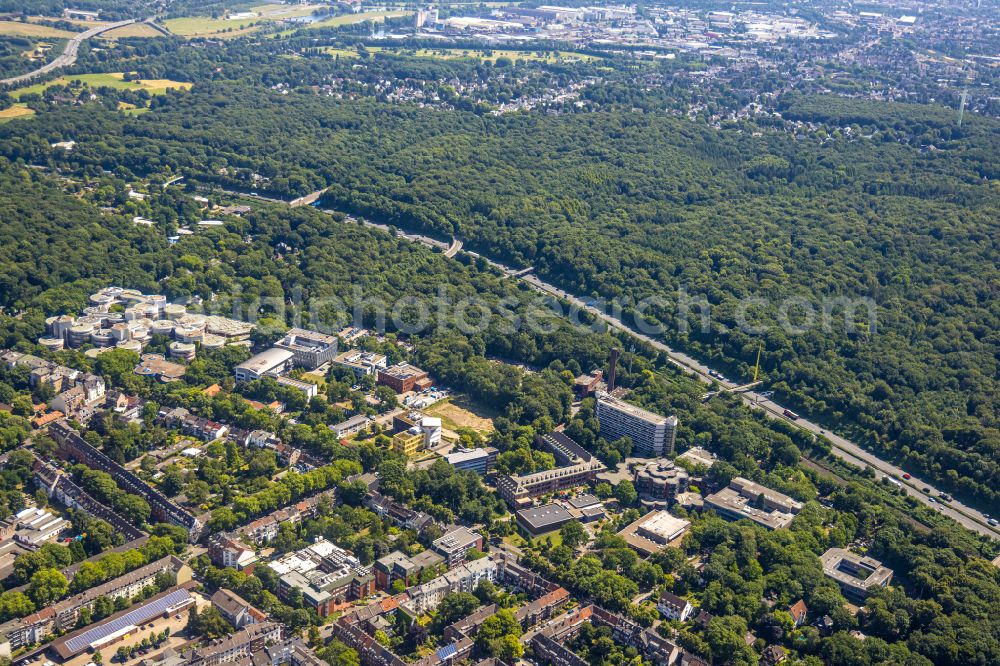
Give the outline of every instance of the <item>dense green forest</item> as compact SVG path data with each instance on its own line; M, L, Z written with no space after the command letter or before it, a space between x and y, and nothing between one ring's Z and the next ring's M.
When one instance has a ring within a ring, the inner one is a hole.
M626 311L644 296L662 296L667 303L646 313L667 325L667 339L747 377L760 338L764 344L762 366L772 388L811 415L837 426L955 491L996 506L1000 476L1000 436L997 431L998 342L996 217L995 154L1000 137L997 123L976 117L959 128L938 112L915 107L786 100L787 113L796 120L830 124L831 132L801 136L779 131L718 130L669 117L611 112L551 116L518 114L498 117L420 109L365 100L334 102L306 91L283 96L232 83L207 83L188 93L156 97L153 112L133 118L94 107L54 108L32 121L0 127L1 152L8 158L97 176L105 168L124 178L174 172L209 186L262 190L288 198L330 185L324 205L444 237L461 236L468 247L518 266L533 265L539 274L581 295L620 300ZM875 331L862 312L855 326L833 325L792 333L776 324L781 301L802 298L820 312L830 298L869 298L877 304ZM679 290L711 304L711 326L677 330L674 304ZM769 307L753 306L763 332L752 336L738 326L742 298L767 299ZM48 142L72 138L80 145L70 153L51 151Z
M723 523L711 517L698 522L686 549L707 554L703 600L724 627L684 632L684 646L707 654L730 655L737 664L756 660L755 648L732 640L732 627L750 627L771 642L781 641L774 612L760 602L762 594L783 604L805 596L813 612L831 612L837 633L825 639L809 628L797 650L834 664L991 664L1000 652L996 619L989 610L1000 597L996 569L983 558L994 553L943 517L826 459L847 481L798 466L801 452L824 461L823 446L796 429L752 413L733 398L702 404L698 383L682 377L661 357L642 348L624 355L620 380L644 406L681 417L680 445L701 444L719 452L728 461L713 468L713 479L720 483L739 472L810 503L791 531L766 534L757 528ZM94 287L115 281L180 297L201 293L271 296L303 306L335 294L353 304L355 286L364 286L363 294L389 299L435 294L442 283L449 298L477 295L490 303L510 297L512 310L522 314L527 290L467 257L458 262L419 246L314 210L266 206L242 218L226 217L226 225L168 244L162 229L134 226L126 214L102 212L88 199L120 201L124 185L81 190L82 198L66 193L82 183L60 183L43 172L4 164L0 170L0 211L10 223L3 226L4 308L21 311L19 318L3 317L4 345L32 349L45 313L76 312ZM570 431L586 446L600 449L590 400L573 419L568 413L569 387L574 374L602 365L611 337L558 326L546 334L528 330L511 335L498 319L477 334L461 334L450 323L417 339L413 357L443 381L502 411L494 443L507 452L529 445L531 434L568 419ZM598 553L569 564L565 547L550 548L528 562L584 594L592 594L648 623L649 608L628 604L635 580L664 582L681 593L699 577L681 565L677 577L667 574L675 564L666 559L639 563L610 532L601 535ZM872 552L895 568L900 590L876 594L869 612L855 618L842 610L840 596L819 573L817 555L827 547L873 537ZM505 524L489 518L503 508L475 482L476 496L454 494L432 483L440 470L408 476L400 463L370 444L348 449L331 442L331 452L383 473L387 491L413 499L419 492L433 499L429 510L476 517L500 535ZM133 389L166 404L197 393L201 413L216 415L224 400L206 401L201 386L229 373L227 365L215 372L211 355L195 363L184 383ZM177 187L154 193L142 204L173 225L197 214L186 209L187 198ZM291 443L309 448L312 433L329 430L303 415L302 422L281 432ZM265 498L254 494L233 505L249 516ZM497 356L541 369L532 373L488 359ZM230 525L236 510L213 513L220 526ZM863 645L846 637L857 627L870 637ZM114 361L102 358L95 369L114 375ZM370 556L379 553L380 542L372 539ZM828 507L812 501L822 495Z

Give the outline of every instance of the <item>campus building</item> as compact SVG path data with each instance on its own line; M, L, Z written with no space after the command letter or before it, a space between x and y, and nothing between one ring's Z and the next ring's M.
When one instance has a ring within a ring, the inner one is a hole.
M299 328L290 328L285 336L274 344L275 348L291 352L293 356L293 361L296 366L312 370L334 359L337 355L337 337Z
M665 459L659 459L637 466L634 471L634 483L636 491L644 504L651 505L672 503L679 494L687 491L690 485L690 477L686 470Z
M454 467L458 471L472 471L480 475L484 475L488 473L495 462L497 454L497 450L491 447L485 448L471 448L473 449L462 448L443 456L444 460Z
M785 495L742 477L734 477L729 486L705 498L705 506L715 510L721 517L732 520L748 519L770 530L778 529L788 526L802 508L803 504Z
M600 425L600 435L611 442L629 436L634 444L634 453L641 456L660 457L673 452L675 443L678 420L676 416L665 417L630 404L603 392L597 392L596 415Z
M416 390L421 391L431 387L431 382L427 372L407 363L401 363L377 371L377 383L391 387L397 394L401 394Z
M236 381L253 381L258 380L265 376L277 376L292 368L295 354L287 349L271 348L252 357L236 366L234 370Z
M876 587L887 587L891 581L894 572L873 558L859 555L843 548L830 548L821 557L824 575L833 580L839 585L845 597L853 601L862 602L867 598L871 590Z

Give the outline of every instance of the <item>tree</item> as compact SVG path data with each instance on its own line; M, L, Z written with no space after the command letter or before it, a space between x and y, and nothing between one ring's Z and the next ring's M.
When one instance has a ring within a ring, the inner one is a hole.
M504 654L510 654L511 647L508 639L513 638L515 643L521 634L521 627L512 610L508 609L502 609L484 621L476 638L476 644L480 651L491 656L500 656Z
M560 534L563 544L574 550L585 544L588 540L589 536L586 530L580 522L576 520L572 520L561 527Z
M466 592L455 592L449 594L444 597L438 606L434 621L435 626L439 631L459 619L468 615L477 608L480 604L479 600L473 594Z
M633 483L629 479L624 479L619 483L615 489L615 496L624 507L632 506L638 501L638 495Z
M316 651L318 656L332 666L360 666L360 659L357 651L336 639L333 639L327 646Z
M63 597L68 590L68 582L64 575L55 568L43 568L34 573L31 578L27 593L34 603L40 607L45 606Z

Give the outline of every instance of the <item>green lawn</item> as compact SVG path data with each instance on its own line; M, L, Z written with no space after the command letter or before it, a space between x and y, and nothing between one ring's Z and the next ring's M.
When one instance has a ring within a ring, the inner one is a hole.
M220 38L235 37L258 30L262 26L253 24L274 22L279 20L310 15L322 5L295 5L263 4L245 10L255 14L255 16L235 18L214 18L206 16L175 18L164 21L162 25L175 34L188 37L215 36Z
M76 81L83 83L92 88L105 86L121 90L145 90L154 95L163 93L170 88L188 88L193 84L166 79L131 81L124 81L122 73L96 73L94 74L82 74L60 77L54 80L28 86L14 90L10 94L17 99L27 94L36 93L40 94L48 88L54 85L69 85Z

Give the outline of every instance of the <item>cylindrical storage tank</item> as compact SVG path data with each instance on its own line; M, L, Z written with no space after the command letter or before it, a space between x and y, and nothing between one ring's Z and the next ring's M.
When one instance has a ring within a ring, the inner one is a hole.
M177 321L186 314L186 307L179 304L171 304L165 304L164 313L166 319Z
M124 349L138 353L142 351L142 344L137 340L128 340L117 343L116 347L120 349Z
M194 344L175 341L175 342L170 343L169 348L170 356L188 361L194 360L196 353L196 348Z
M71 348L76 348L81 346L88 341L95 328L94 323L81 323L73 326L69 329L67 340Z
M203 349L217 349L225 346L226 339L220 336L212 334L206 334L201 342Z
M150 323L149 328L149 334L156 335L172 336L175 326L174 322L168 320L162 319L160 320L156 320Z
M61 337L43 337L38 339L38 344L45 348L46 350L54 352L64 349L64 339Z
M114 345L115 341L110 332L106 330L96 330L91 333L90 338L91 343L98 347L109 347Z

